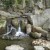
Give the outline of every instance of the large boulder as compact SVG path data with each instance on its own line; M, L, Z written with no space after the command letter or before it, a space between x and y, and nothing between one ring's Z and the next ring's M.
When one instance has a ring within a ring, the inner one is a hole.
M12 24L17 28L19 24L17 17L16 19L15 17L12 21Z
M42 33L35 32L33 33L33 32L29 34L34 38L40 38L42 34Z
M28 20L33 24L33 26L37 27L41 27L46 30L50 29L50 9L45 9L42 14L38 14L34 15L31 13L26 13L24 14L28 16Z

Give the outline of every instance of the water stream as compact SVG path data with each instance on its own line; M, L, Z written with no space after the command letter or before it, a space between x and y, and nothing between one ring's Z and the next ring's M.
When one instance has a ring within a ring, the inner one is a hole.
M32 43L33 39L31 37L29 37L29 35L26 34L24 32L23 33L21 29L20 22L17 31L16 28L13 27L11 24L10 26L7 26L7 33L3 34L3 37L2 38L4 38L4 39L0 39L0 44L4 44L0 46L1 50L4 50L5 49L5 46L9 46L15 44L15 45L19 45L24 48L24 50L33 50L33 47L31 43ZM14 40L9 39L9 36L12 38L12 36L13 36L13 39L14 37L18 37L18 38L20 37L21 38L22 37L22 39L17 39L15 38ZM14 32L13 35L10 33ZM11 34L11 36L9 34ZM5 38L8 38L8 39ZM13 31L12 30L13 30ZM24 38L23 38L24 37ZM8 39L9 39L9 40Z
M7 33L3 34L3 38L2 36L3 40L5 38L10 39L8 38L13 39L18 39L16 38L20 39L24 38L30 35L25 34L27 33L22 32L20 24L21 18L19 20L19 25L17 30L14 26L13 27L11 23L7 23Z

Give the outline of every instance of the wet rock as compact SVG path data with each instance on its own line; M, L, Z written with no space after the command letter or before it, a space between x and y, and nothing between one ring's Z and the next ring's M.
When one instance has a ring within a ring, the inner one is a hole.
M45 22L43 26L43 30L44 29L48 31L50 28L50 9L45 9L43 13L44 15L45 17L46 15L47 20Z
M19 23L17 19L16 18L12 20L12 24L17 28Z
M39 1L35 4L41 8L44 8L44 6L42 2L44 1L39 2L41 1Z
M22 19L20 23L21 25L21 29L23 32L27 32L26 31L27 20L26 19Z
M39 45L44 47L48 47L46 48L50 49L50 41L39 39L37 39L33 41L32 44L35 45Z
M2 19L0 19L0 34L2 34L6 32L6 20Z
M46 50L41 46L34 46L34 50Z
M0 10L0 15L6 17L10 18L14 18L20 15L16 13L11 13Z
M48 18L42 15L30 15L30 19L32 20L33 26L37 26L42 27L42 26L45 22L47 19Z
M47 39L47 37L48 31L44 30L40 27L37 27L33 26L32 28L32 32L35 33L35 32L38 33L40 36L41 38L46 39ZM38 36L36 34L32 34L34 35ZM41 34L39 34L39 33L40 33ZM33 37L34 37L35 36L33 36Z
M12 46L8 46L4 49L7 50L24 50L24 48L18 45L10 45Z
M49 19L50 21L49 17L50 19L50 15L48 14L50 14L50 10L46 10L48 9L44 10L42 14L40 14L36 15L38 14L34 15L31 13L26 13L24 14L28 16L28 20L33 24L33 26L43 27L43 26L48 20ZM49 22L48 21L48 23L49 23Z
M27 34L31 33L32 28L31 24L27 24L26 26L26 30Z
M35 33L30 33L30 35L34 38L40 38L42 34L37 32L33 32Z

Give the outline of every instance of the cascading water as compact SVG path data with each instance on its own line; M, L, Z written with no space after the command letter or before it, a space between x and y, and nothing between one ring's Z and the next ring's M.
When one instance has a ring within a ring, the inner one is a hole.
M19 19L19 26L17 31L16 28L14 28L11 24L7 24L7 33L3 34L3 37L2 38L8 37L6 38L10 39L8 38L14 39L27 37L28 35L23 32L22 32L20 24L21 19Z
M25 35L21 30L20 23L18 29L18 30L15 35L16 36L25 36Z

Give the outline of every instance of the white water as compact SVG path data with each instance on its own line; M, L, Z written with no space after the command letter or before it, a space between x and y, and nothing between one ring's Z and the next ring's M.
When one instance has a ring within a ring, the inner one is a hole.
M16 29L12 26L11 25L10 32L9 29L8 30L9 32L8 32L3 35L9 35L11 33L12 29L14 29L16 33L15 32L14 36L25 36L27 34L24 34L21 30L20 24L19 23L18 31L16 31Z

